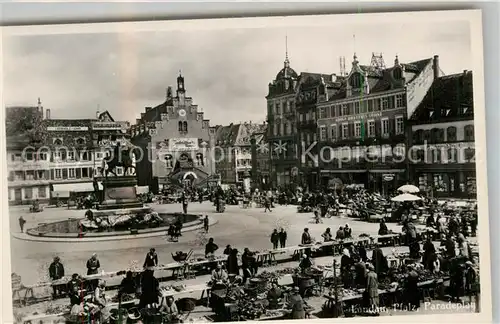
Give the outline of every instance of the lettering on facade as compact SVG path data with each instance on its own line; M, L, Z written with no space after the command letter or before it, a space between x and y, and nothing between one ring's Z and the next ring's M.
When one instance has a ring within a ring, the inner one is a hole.
M84 126L49 126L51 127L47 127L47 131L56 131L60 132L67 131L88 131L88 127Z
M92 129L95 130L119 130L123 128L124 128L122 124L114 122L96 122L92 124Z
M172 151L187 151L198 150L198 139L196 138L176 138L172 139L169 139L169 150Z
M417 77L412 82L407 85L407 114L408 118L411 118L411 115L422 101L432 85L434 78L434 74L432 60Z
M352 121L364 119L362 120L373 119L374 119L382 117L382 113L380 112L376 113L373 113L361 114L350 116L341 117L335 118L332 120L335 122L347 122Z

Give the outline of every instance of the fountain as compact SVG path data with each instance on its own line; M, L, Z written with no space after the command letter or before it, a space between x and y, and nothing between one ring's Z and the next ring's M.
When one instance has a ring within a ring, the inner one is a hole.
M131 149L124 148L117 145L119 152L109 161L103 163L104 176L94 179L95 195L100 198L96 208L86 210L84 219L72 219L46 224L41 224L37 227L27 231L27 235L49 237L98 237L149 233L166 231L169 226L175 223L181 223L187 225L195 225L203 223L198 215L175 213L157 213L150 207L143 204L137 197L137 182ZM115 170L117 166L124 167L124 175L120 176L116 175ZM102 193L98 189L98 181L102 181L103 187ZM130 175L131 168L134 174ZM110 172L114 176L109 176Z

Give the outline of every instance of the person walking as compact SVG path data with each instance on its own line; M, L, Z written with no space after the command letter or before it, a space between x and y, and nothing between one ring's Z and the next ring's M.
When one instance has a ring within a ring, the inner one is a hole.
M24 226L26 222L27 221L23 218L22 214L19 218L19 224L21 232L22 233L24 233Z
M203 224L204 230L207 234L209 230L209 220L208 215L205 215L204 219L203 220Z

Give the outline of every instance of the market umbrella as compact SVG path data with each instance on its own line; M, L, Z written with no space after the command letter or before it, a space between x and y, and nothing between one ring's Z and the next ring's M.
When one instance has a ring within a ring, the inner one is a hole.
M392 201L399 202L412 201L416 201L421 200L421 198L412 194L404 193L405 194L401 194L391 199Z
M407 184L408 185L404 185L398 188L398 191L405 193L416 193L420 192L420 189L417 187L416 186Z

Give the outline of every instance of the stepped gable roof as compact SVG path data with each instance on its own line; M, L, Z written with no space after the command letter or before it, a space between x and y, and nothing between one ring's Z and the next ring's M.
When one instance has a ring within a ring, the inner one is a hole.
M472 71L465 71L461 73L440 77L434 81L431 87L419 105L410 118L411 121L426 122L441 119L441 120L460 117L473 118L473 75Z

